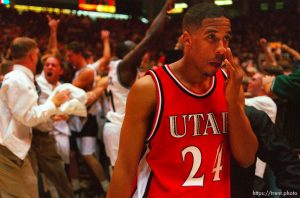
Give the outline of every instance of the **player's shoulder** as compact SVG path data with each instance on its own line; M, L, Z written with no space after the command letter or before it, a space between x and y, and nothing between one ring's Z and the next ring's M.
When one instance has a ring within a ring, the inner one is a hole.
M94 75L94 70L91 68L86 68L80 72L78 76L83 77L90 77L88 76L93 77Z
M148 108L149 112L152 112L153 108L154 110L157 102L157 93L155 84L151 76L147 75L137 80L133 85L129 93L128 100L130 99L130 101L134 101L134 103L137 103L142 106L146 108Z
M86 67L85 68L82 72L90 72L94 73L95 71L95 69L89 66L88 68L88 66Z
M155 84L153 79L150 75L146 75L142 77L137 80L134 84L132 88L132 89L135 88L142 89L146 90L155 88Z

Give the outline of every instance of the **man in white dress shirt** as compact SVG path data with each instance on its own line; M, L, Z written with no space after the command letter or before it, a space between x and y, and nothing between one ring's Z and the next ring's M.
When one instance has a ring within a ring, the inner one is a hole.
M64 163L62 158L58 152L58 149L56 143L55 135L61 134L65 134L68 141L70 133L66 120L69 117L65 114L61 114L54 117L46 123L43 123L33 128L33 134L31 150L30 155L32 162L33 167L36 174L39 172L43 173L51 182L54 186L60 198L69 198L74 197L71 185L67 177L64 167ZM47 100L56 87L56 86L60 85L59 80L60 76L63 74L63 70L61 66L61 60L59 56L51 54L47 54L42 58L43 66L43 73L36 78L36 81L41 90L41 94L39 95L38 104L44 104Z
M69 98L69 91L63 91L56 94L51 101L48 101L42 105L37 105L38 96L34 82L34 75L36 71L36 66L38 59L39 50L35 41L26 37L20 37L13 40L10 47L11 52L14 62L13 71L7 74L4 78L0 94L0 107L1 111L0 122L0 197L23 197L34 198L38 197L37 179L33 171L28 155L31 144L32 134L32 127L46 121L57 112L57 108Z

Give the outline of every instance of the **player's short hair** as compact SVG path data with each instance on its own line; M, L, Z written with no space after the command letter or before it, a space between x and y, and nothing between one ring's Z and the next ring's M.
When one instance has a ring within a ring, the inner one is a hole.
M183 30L192 31L202 26L202 21L207 18L215 18L224 17L228 18L226 15L225 11L223 8L216 5L212 3L199 3L192 6L192 7L188 9L183 18L183 21L182 26Z
M116 56L121 59L123 59L123 57L133 49L134 49L136 45L133 41L129 40L126 40L126 41L119 43L116 47Z
M67 50L70 50L77 54L81 53L83 56L84 58L86 55L86 53L82 44L76 41L73 41L67 45Z

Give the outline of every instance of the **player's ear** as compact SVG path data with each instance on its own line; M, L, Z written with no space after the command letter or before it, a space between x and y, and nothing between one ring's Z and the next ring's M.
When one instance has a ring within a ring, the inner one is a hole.
M181 40L183 45L185 46L183 47L189 47L191 44L191 36L189 32L188 31L184 31L182 35L182 36Z

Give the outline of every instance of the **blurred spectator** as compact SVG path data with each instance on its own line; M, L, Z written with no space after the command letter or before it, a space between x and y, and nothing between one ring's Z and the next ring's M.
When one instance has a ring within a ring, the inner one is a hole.
M275 132L274 124L266 113L255 108L246 105L245 110L248 118L251 124L251 126L259 142L257 156L268 163L271 169L274 173L276 177L276 184L281 188L283 193L291 193L290 197L299 197L300 189L300 160L292 150L287 141ZM231 160L231 198L247 198L260 197L259 193L266 192L268 190L253 190L253 187L257 184L254 179L254 170L255 166L253 165L248 168L244 169L238 166L234 160ZM270 197L279 195L280 191L268 191L273 193Z
M275 103L266 93L263 86L263 74L262 74L258 72L253 75L252 75L251 79L248 84L247 92L250 97L245 99L245 103L247 106L251 106L256 108L257 109L263 111L269 116L273 123L275 123L277 110L277 107ZM261 183L261 185L255 185L254 191L255 190L262 191L263 189L263 179L266 178L265 180L270 190L278 192L281 190L277 188L277 187L275 183L275 178L273 173L268 167L266 163L259 158L257 158L256 164L255 175L256 175L255 179L256 183ZM269 131L273 133L275 131ZM271 136L273 134L267 134Z
M53 98L40 105L37 104L38 94L34 81L34 75L36 71L36 66L38 59L38 54L39 50L35 41L27 37L19 37L13 40L10 48L14 62L13 70L6 75L0 92L0 107L2 114L0 121L0 140L1 144L0 167L1 176L0 178L1 188L0 197L38 197L37 177L33 171L32 163L28 155L28 152L31 146L32 131L32 127L48 120L59 111L56 108L69 99L69 92L65 90L55 94Z
M284 75L284 74L276 76L270 77L265 77L264 80L265 83L264 88L268 94L273 94L278 97L280 104L278 107L278 110L276 122L277 131L281 133L285 137L286 137L293 149L300 149L300 130L299 132L300 124L299 120L300 106L299 100L300 92L300 69L296 69L294 72L288 75Z
M32 133L33 133L32 143L30 153L33 169L37 175L42 172L50 181L54 186L60 198L61 197L74 197L73 192L65 171L63 156L69 157L69 141L70 130L66 122L69 116L62 114L54 117L46 122L39 125L34 128ZM38 101L39 104L44 104L55 88L60 84L59 79L63 71L61 67L61 60L60 56L48 54L44 56L44 68L43 73L36 78L36 81L41 91ZM64 135L67 142L63 140ZM60 137L60 141L55 140ZM69 162L68 158L66 162Z

